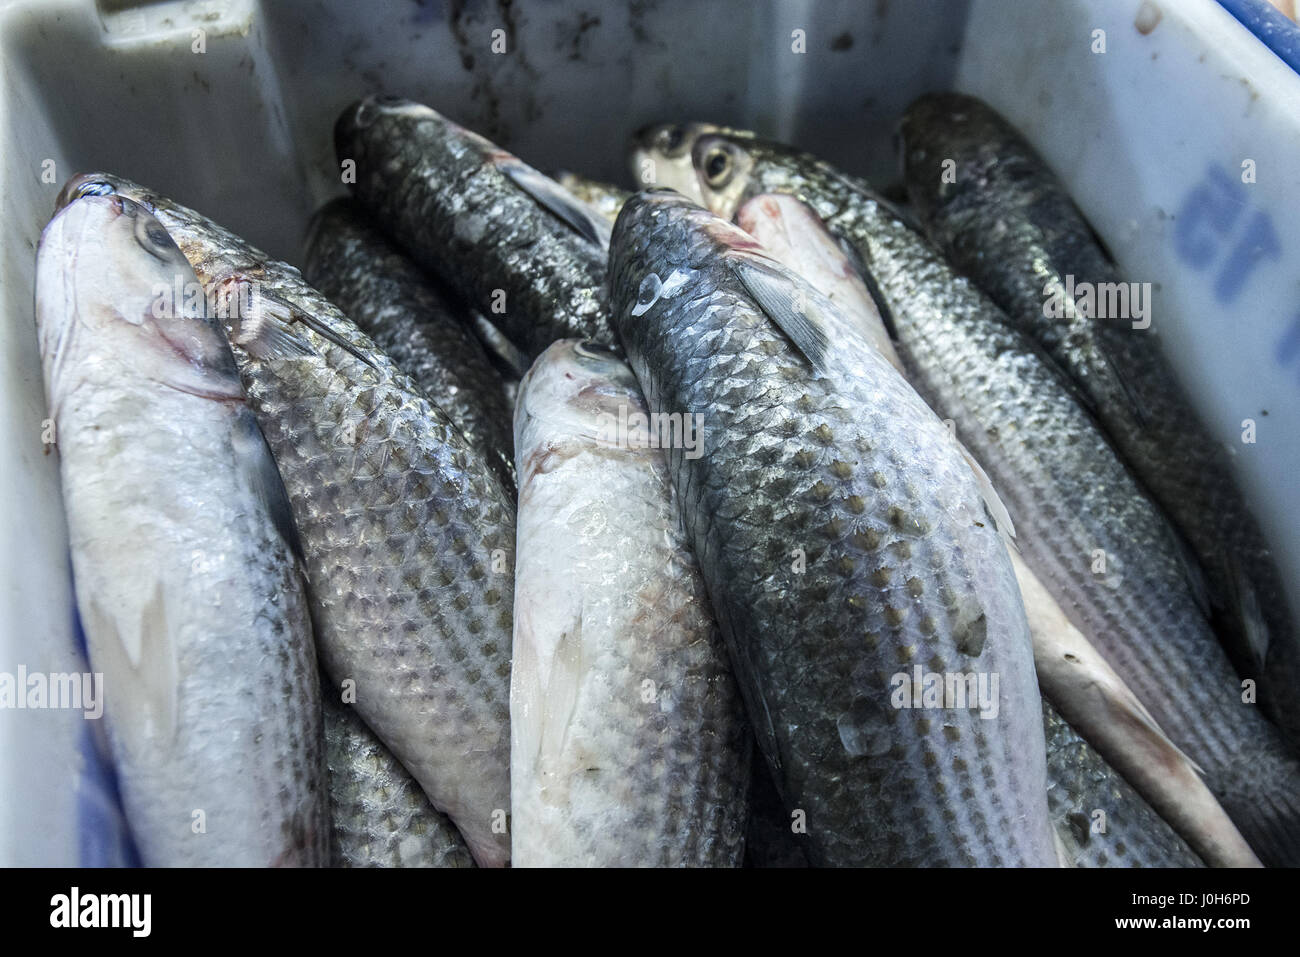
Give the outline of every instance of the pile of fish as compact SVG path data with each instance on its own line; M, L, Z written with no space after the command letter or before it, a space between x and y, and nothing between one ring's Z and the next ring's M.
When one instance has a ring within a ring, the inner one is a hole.
M67 511L77 604L94 670L105 673L106 722L126 814L145 864L356 866L1246 866L1300 864L1300 640L1293 601L1234 479L1224 443L1205 429L1163 355L1155 323L1099 316L1071 296L1121 275L1045 162L999 114L971 97L942 93L917 100L901 121L905 207L813 156L740 130L700 123L645 128L630 148L636 193L566 172L551 178L423 104L376 96L348 107L333 131L351 195L324 205L309 227L300 272L169 197L105 172L68 181L38 251L36 319Z

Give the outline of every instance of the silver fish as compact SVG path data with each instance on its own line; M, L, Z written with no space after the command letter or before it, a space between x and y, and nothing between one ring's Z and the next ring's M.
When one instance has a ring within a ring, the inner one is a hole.
M80 176L64 187L63 201L87 194L113 193L134 199L155 212L227 316L225 322L245 389L282 472L304 548L318 647L325 671L336 687L350 681L358 713L420 783L436 808L452 817L479 865L503 866L509 858L509 659L513 596L514 503L500 481L441 410L334 306L306 283L296 269L272 258L199 214L129 181L99 173Z
M90 196L59 211L43 233L37 260L36 315L48 397L56 430L78 605L105 715L127 815L143 862L149 866L319 866L327 861L328 819L316 663L296 539L279 474L242 392L229 346L205 313L195 274L163 227L145 209L123 198Z
M516 412L516 442L520 480L512 685L512 859L514 866L737 866L742 857L751 746L738 692L693 554L678 526L666 454L651 426L633 373L617 356L594 344L561 339L545 351L523 380Z
M945 428L892 366L871 350L829 351L828 337L836 334L835 306L762 253L751 237L671 192L642 193L627 202L614 229L610 276L614 320L651 411L702 414L701 454L670 449L673 485L761 747L790 813L803 812L814 864L1057 864L1047 811L1043 732L1028 630L1010 564L972 476ZM982 712L963 696L984 687Z

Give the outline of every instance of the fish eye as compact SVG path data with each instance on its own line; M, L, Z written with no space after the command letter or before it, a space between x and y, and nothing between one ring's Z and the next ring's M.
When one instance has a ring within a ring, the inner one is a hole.
M158 222L150 217L140 217L136 219L134 233L137 243L144 249L157 258L169 263L173 257L172 252L173 244L169 235Z
M730 176L732 169L732 159L729 152L724 147L716 147L705 156L704 171L708 184L712 187L717 188L725 185Z

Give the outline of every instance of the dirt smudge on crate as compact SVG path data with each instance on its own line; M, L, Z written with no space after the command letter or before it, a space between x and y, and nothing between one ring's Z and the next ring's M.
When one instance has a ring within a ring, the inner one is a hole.
M1162 17L1162 12L1159 6L1151 0L1144 0L1135 17L1134 26L1141 35L1148 35L1156 28Z

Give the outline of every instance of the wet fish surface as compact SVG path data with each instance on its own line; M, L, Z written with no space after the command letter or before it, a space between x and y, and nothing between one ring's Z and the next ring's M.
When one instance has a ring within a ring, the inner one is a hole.
M934 241L1071 377L1117 448L1187 539L1206 575L1209 594L1241 675L1259 681L1259 704L1284 728L1294 745L1300 746L1300 636L1295 612L1264 534L1234 480L1228 447L1239 435L1215 436L1206 428L1162 351L1160 327L1173 319L1153 314L1149 299L1138 317L1127 284L1056 176L1028 142L1001 116L978 99L954 93L924 95L909 108L901 127L904 168L910 200ZM1097 291L1092 302L1067 294L1070 289ZM940 162L952 160L952 183L941 177Z
M495 468L507 489L515 489L511 417L502 377L492 366L482 346L458 314L463 309L446 297L398 250L387 241L353 201L342 199L327 204L314 217L306 244L304 277L349 317L363 332L424 390L428 397L450 418L481 458Z
M374 734L349 704L341 703L335 690L326 686L322 694L325 750L328 764L331 819L331 865L336 867L413 868L473 868L473 860L460 834L448 818L434 808L418 783Z
M520 487L512 687L512 861L515 866L738 866L743 852L751 744L739 695L694 556L678 526L666 453L650 425L636 379L619 356L595 344L561 339L543 353L522 382L515 420Z
M653 191L628 200L614 229L610 275L614 320L651 410L702 414L701 453L696 459L670 449L674 486L755 730L787 808L805 813L813 864L1023 864L1054 867L1057 860L1048 818L1041 714L1027 627L1007 556L972 477L945 428L883 357L866 349L851 364L820 348L816 325L790 307L797 290L818 314L834 315L831 304L759 251L752 238L673 193ZM997 716L960 706L911 711L901 690L912 670L999 678Z
M1058 713L1045 699L1043 717L1047 748L1049 810L1075 867L1203 867L1204 863L1162 817Z
M36 311L46 388L55 425L77 600L93 671L102 674L101 700L130 829L145 866L317 866L326 862L329 829L316 662L296 538L277 468L244 397L229 346L200 303L159 293L199 287L193 271L167 233L146 209L121 197L90 196L59 210L43 233L37 260Z
M924 237L862 183L795 149L743 136L711 134L697 139L694 152L699 186L713 210L727 216L750 195L786 191L809 203L831 230L855 245L914 384L936 412L955 421L958 436L983 464L1010 510L1026 560L1085 635L1129 685L1174 742L1206 772L1206 782L1264 863L1300 863L1300 766L1277 731L1240 694L1237 678L1204 616L1186 554L1164 516L1125 467L1075 391L1032 341L966 279L958 276Z
M420 783L436 808L452 817L479 865L500 866L509 860L509 684L513 594L514 501L444 413L381 350L293 268L272 258L194 211L122 178L97 173L70 180L62 199L105 192L135 199L159 217L208 289L250 291L254 304L226 322L244 387L284 479L305 554L317 643L324 670L336 688L349 681L358 713Z
M437 276L491 320L532 359L558 338L577 337L612 343L605 284L608 225L564 189L482 137L455 124L428 107L400 99L370 97L347 108L335 126L336 151L341 162L351 160L356 163L355 197L422 268Z

